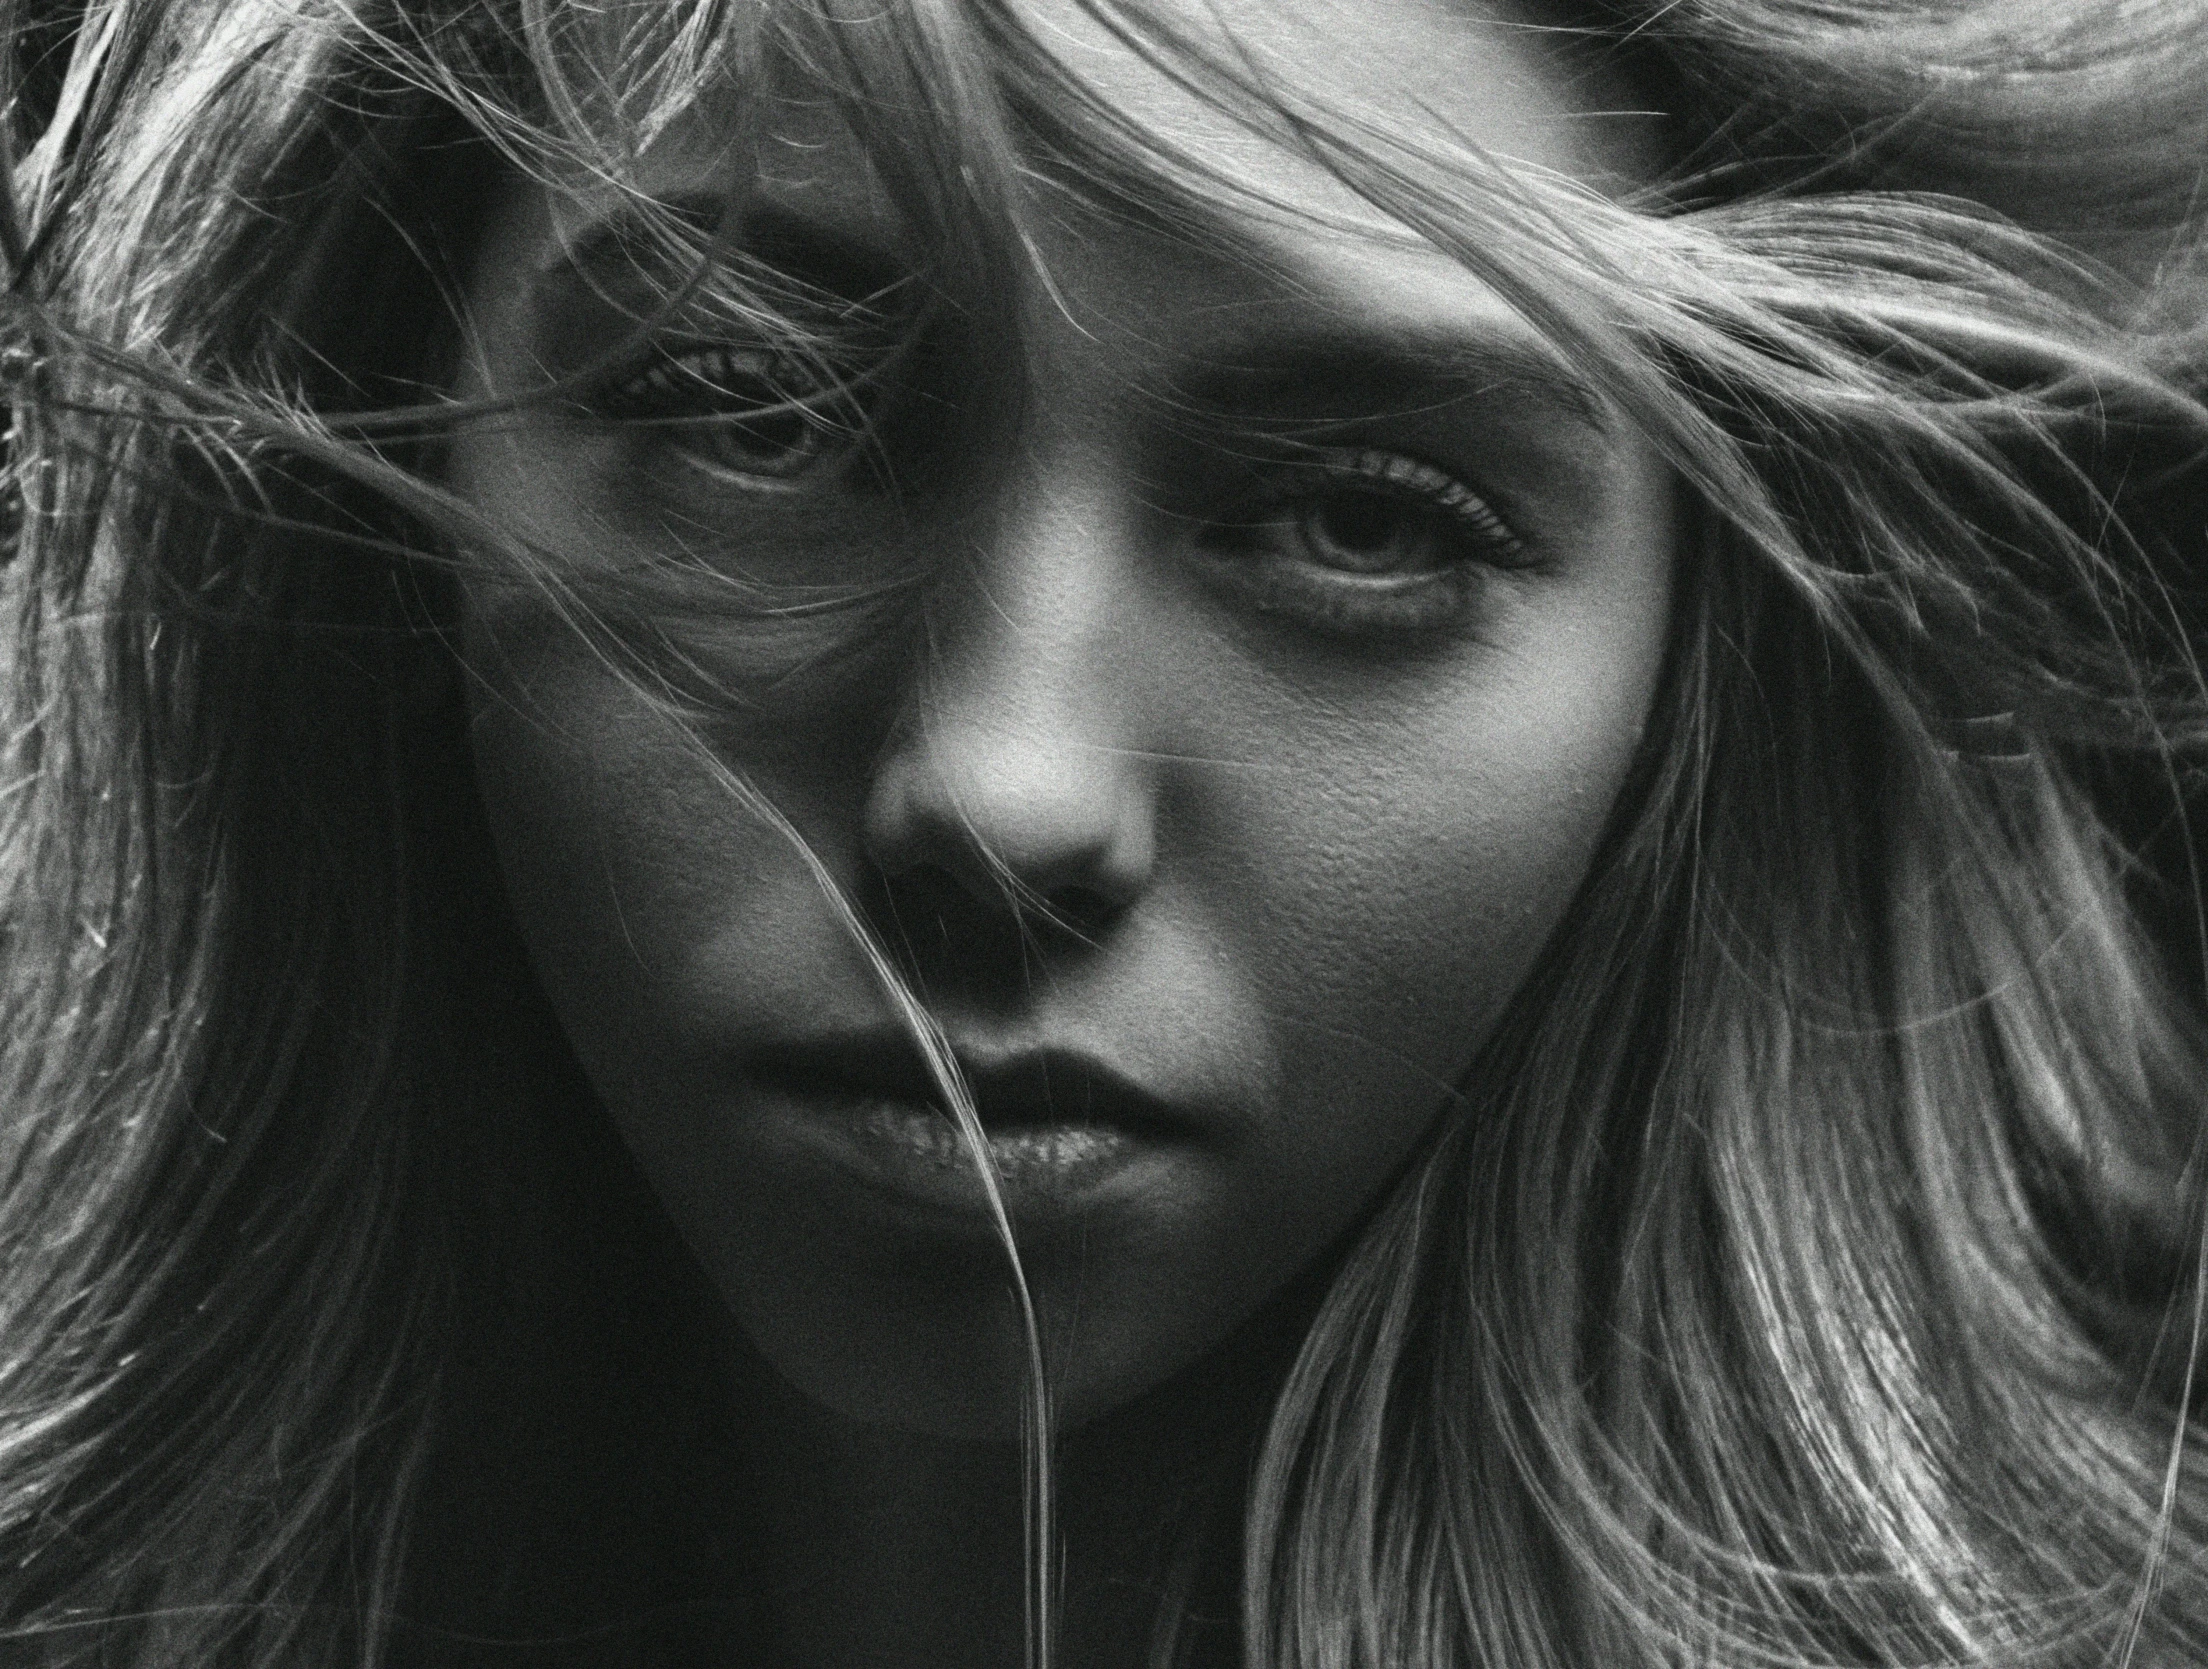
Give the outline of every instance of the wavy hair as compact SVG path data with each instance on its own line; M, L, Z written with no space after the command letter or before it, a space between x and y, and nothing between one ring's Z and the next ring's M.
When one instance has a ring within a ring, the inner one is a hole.
M1513 170L1453 137L1321 105L1261 53L1226 54L1163 7L1082 0L1131 51L1352 188L1499 290L1655 441L1689 489L1692 535L1664 683L1635 774L1570 914L1429 1142L1333 1270L1236 1511L1243 1658L1278 1669L2183 1665L2208 1657L2208 1471L2196 1428L2204 1321L2203 896L2192 824L2208 742L2200 177L2208 162L2208 12L2187 0L1605 0L1556 7L1553 26L1664 114L1664 177L1621 201ZM711 0L99 0L13 7L4 374L16 519L0 604L0 1639L10 1660L58 1668L674 1661L707 1610L682 1472L721 1452L682 1255L599 1120L512 942L477 828L447 642L456 572L534 588L682 721L713 700L650 618L696 571L596 595L471 519L437 484L440 437L511 414L446 400L473 224L499 171L621 181L638 145L711 87L791 74L839 101L931 252L923 285L943 307L996 306L1021 271L1027 170L1201 238L1216 200L1278 210L1117 111L997 0L726 6ZM665 221L721 306L805 349L799 309ZM1037 1610L1048 1594L1047 1464L1035 1484ZM1199 1651L1166 1605L1158 1661Z

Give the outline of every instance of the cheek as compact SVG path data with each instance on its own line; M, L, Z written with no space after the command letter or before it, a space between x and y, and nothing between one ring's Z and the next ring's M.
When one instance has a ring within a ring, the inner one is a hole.
M1273 768L1212 780L1186 834L1217 908L1212 927L1257 978L1272 1016L1287 1097L1331 1143L1369 1143L1374 1163L1407 1149L1446 1099L1551 937L1582 882L1637 753L1662 654L1668 583L1626 607L1563 620L1540 644L1427 677L1395 676L1386 687L1319 704L1306 691L1236 717L1244 738L1295 735L1297 748L1274 750Z
M1115 1405L1211 1348L1355 1224L1418 1143L1569 904L1631 763L1660 655L1665 587L1631 598L1546 594L1505 648L1470 644L1426 662L1357 668L1314 654L1287 664L1279 642L1155 596L1134 677L1155 758L1179 761L1157 778L1159 876L1118 936L1030 989L1043 1022L1107 1042L1128 1063L1176 1061L1249 1111L1178 1172L1175 1188L1125 1222L1100 1218L1064 1256L1037 1249L1028 1262L1071 1421ZM859 814L879 733L820 703L791 709L768 734L698 744L556 627L478 635L474 658L501 683L478 707L478 776L522 927L579 1056L680 1229L750 1335L793 1383L858 1417L912 1419L942 1431L996 1431L1018 1377L993 1249L956 1261L865 1231L752 1136L716 1065L724 1040L749 1028L793 1031L876 990L793 846L744 807L717 773L739 761L795 822L831 874L848 882L863 864Z
M477 781L513 905L540 971L565 1013L588 1015L593 1007L574 998L594 993L602 1003L647 986L667 949L656 932L637 933L633 912L679 920L684 895L706 871L696 850L708 831L687 813L673 765L640 712L624 711L611 688L556 661L536 660L525 674L478 705L471 734Z
M849 955L843 940L819 930L819 895L785 838L745 803L748 780L606 667L555 622L540 631L503 633L494 652L476 656L487 681L470 729L477 781L512 906L541 978L585 1064L602 1086L628 1076L629 1042L646 1023L655 1031L685 1030L684 1002L716 955L716 943L738 930L756 962L792 969Z

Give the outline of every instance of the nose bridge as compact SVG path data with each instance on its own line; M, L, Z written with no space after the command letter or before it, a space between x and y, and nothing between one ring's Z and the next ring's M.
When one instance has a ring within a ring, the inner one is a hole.
M1058 730L1064 743L1097 743L1129 709L1127 638L1141 516L1131 482L1127 343L1099 339L1084 323L1097 310L1084 290L1104 278L1095 248L1068 269L1020 288L1021 338L1027 394L1009 435L1006 466L993 482L976 536L954 556L932 601L931 645L934 661L922 705L947 737L961 726L1011 725L1003 740ZM1129 289L1132 275L1120 275L1115 287Z
M890 873L926 865L952 872L973 891L999 891L1006 877L1048 900L1075 895L1121 907L1145 886L1154 858L1150 774L1143 755L1127 592L1136 575L1133 518L1102 467L1085 467L1077 445L1038 452L994 494L989 513L962 548L953 551L928 605L926 641L904 713L880 762L868 802L868 836L877 860Z
M978 720L990 712L1035 726L1097 726L1120 694L1109 675L1120 660L1117 641L1127 624L1115 594L1124 589L1128 531L1106 485L1067 472L1053 480L1049 459L1041 458L1000 490L986 522L948 568L929 604L929 673L922 687L922 701L944 719Z

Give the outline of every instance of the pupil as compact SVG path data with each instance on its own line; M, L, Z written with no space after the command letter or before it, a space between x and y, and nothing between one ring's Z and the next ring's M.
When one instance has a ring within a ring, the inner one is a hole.
M781 455L803 448L811 437L811 427L801 412L785 411L733 422L729 426L730 439L738 446L763 456Z
M1415 510L1386 495L1362 493L1332 495L1310 511L1304 526L1316 556L1341 570L1378 575L1403 570L1429 557L1430 523Z
M1328 501L1320 510L1319 530L1329 543L1358 554L1374 553L1395 545L1401 532L1401 519L1397 506L1375 495L1341 496Z

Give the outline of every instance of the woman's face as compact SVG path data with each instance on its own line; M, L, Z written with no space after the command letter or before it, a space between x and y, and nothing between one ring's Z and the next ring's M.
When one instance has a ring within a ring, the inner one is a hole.
M645 659L709 696L702 722L678 723L538 593L479 583L469 599L475 759L515 911L575 1050L671 1215L753 1344L799 1389L850 1417L966 1436L1015 1430L1020 1353L990 1211L890 997L821 882L831 880L901 967L972 1079L1067 1418L1109 1411L1202 1355L1354 1226L1426 1136L1578 886L1642 733L1665 637L1674 530L1667 474L1649 450L1487 286L1396 232L1308 160L1236 131L1052 0L1037 0L1037 29L1134 119L1334 226L1218 209L1253 261L1033 186L1034 271L998 324L976 312L888 370L863 436L853 401L822 399L812 421L757 416L761 399L812 392L802 371L728 327L681 321L611 395L474 430L454 447L451 480L481 511L582 581L674 563L784 604L874 585L863 636L834 609L746 615L669 603ZM1250 0L1225 12L1334 108L1449 125L1490 152L1607 187L1633 166L1630 138L1533 32L1475 23L1427 0ZM832 107L792 94L698 115L659 138L641 165L651 195L726 216L734 251L811 288L827 321L911 269L913 237ZM650 264L610 194L512 186L472 277L477 344L461 393L521 393L594 361L647 314ZM964 396L1026 354L1027 395L981 419Z

